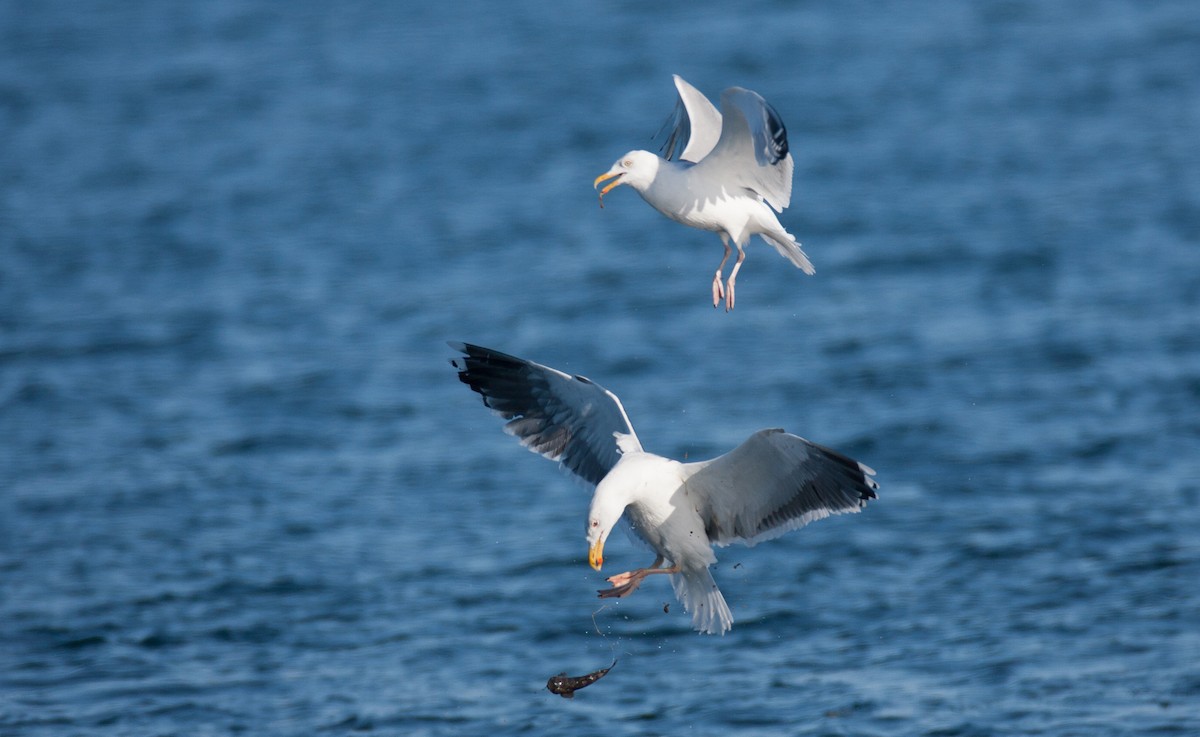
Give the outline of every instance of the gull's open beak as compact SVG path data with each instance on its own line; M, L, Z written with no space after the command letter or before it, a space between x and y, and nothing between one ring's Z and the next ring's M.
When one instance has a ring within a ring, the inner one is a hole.
M599 539L589 550L589 563L593 569L600 572L603 562L603 553L604 541Z
M594 181L594 189L608 179L616 177L616 179L607 185L601 190L599 195L601 208L603 208L603 197L610 191L622 183L621 175L624 173L622 171L610 171L600 175Z

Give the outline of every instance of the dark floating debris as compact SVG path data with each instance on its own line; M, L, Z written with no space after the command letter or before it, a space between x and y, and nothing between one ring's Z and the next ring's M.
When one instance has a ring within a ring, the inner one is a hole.
M617 659L614 659L613 663L608 667L577 677L570 677L564 672L551 677L547 681L547 689L552 693L557 694L565 698L574 698L574 692L590 685L606 675L617 663Z

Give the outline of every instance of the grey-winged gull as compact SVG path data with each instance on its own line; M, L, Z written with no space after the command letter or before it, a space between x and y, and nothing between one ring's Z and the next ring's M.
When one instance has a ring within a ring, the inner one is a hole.
M871 468L837 452L778 429L761 429L733 450L712 460L683 463L644 451L617 395L588 379L476 345L453 342L449 345L462 355L452 360L460 380L482 396L484 404L508 421L504 429L527 448L561 464L564 469L595 488L586 521L589 563L600 571L606 539L622 516L657 555L652 565L609 577L612 588L601 591L600 597L623 597L635 591L647 575L668 574L675 592L700 632L720 635L729 630L734 619L708 568L716 562L711 546L737 542L751 546L830 515L860 511L878 488Z
M727 312L735 306L735 281L745 256L744 247L755 233L808 275L816 272L797 240L782 227L775 214L790 205L793 168L785 127L779 114L757 93L737 86L722 91L720 112L694 87L675 74L678 96L672 128L664 145L665 158L647 151L635 150L623 155L608 171L595 179L594 187L611 178L599 197L624 184L633 187L647 203L672 220L703 230L717 232L726 250L711 284L714 308L724 298ZM721 274L730 254L730 241L739 249L737 259L724 287Z

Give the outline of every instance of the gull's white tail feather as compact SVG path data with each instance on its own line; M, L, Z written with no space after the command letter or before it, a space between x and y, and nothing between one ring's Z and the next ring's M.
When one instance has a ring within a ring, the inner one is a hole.
M761 233L762 237L778 251L780 255L786 258L806 274L811 275L815 274L815 269L799 244L792 235L781 228L778 232L769 233L765 232Z
M692 614L693 626L697 631L708 634L722 634L731 629L733 617L708 568L687 570L670 576L674 592L687 611Z

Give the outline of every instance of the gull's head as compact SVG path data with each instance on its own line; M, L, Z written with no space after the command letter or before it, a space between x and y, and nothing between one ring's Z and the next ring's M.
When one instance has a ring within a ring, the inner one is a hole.
M589 565L599 572L603 562L603 550L606 540L624 512L627 502L624 494L616 494L612 484L605 485L611 478L606 478L598 485L589 510L587 525L587 540L589 551Z
M631 151L620 158L606 173L602 174L594 180L594 188L599 186L602 182L612 179L600 192L601 206L603 206L603 196L616 187L624 184L628 185L641 192L648 188L654 180L657 173L660 161L659 156L647 151Z

